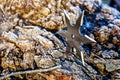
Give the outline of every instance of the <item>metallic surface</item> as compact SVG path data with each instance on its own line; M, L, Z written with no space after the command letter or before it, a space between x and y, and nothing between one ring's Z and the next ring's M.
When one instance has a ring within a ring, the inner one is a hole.
M61 30L58 32L57 33L65 39L67 43L67 50L71 51L71 49L75 48L78 54L79 57L80 54L81 54L81 57L83 63L84 63L83 60L83 55L82 57L83 54L80 53L82 53L84 53L81 51L84 51L82 47L82 44L91 43L91 42L95 43L96 41L88 36L86 35L82 35L80 31L81 26L83 25L84 12L83 10L82 14L79 14L79 18L77 19L76 24L72 25L66 12L67 11L64 11L65 15L66 22L67 26L67 30Z

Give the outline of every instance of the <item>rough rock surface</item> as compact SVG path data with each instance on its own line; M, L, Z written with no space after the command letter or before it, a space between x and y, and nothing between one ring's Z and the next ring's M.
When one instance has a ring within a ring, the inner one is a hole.
M16 80L20 79L35 80L33 79L40 80L109 80L107 79L116 80L120 80L120 60L119 62L120 56L120 12L106 5L102 4L101 0L62 0L7 0L0 0L0 79L9 80ZM66 25L64 17L64 13L63 10L66 10L69 16L72 23L74 24L79 15L82 10L86 10L85 11L84 23L82 33L86 34L95 39L98 43L88 44L84 45L83 47L86 53L84 54L85 60L85 66L83 66L80 60L72 53L66 51L66 47L62 38L54 33L55 31L61 29ZM39 71L32 73L32 70L43 70ZM50 69L56 66L59 66L53 70ZM26 71L31 71L28 73L24 73ZM21 74L21 71L25 74Z
M90 11L91 12L95 11L91 8L95 8L102 2L99 0L88 0L90 1L86 0L65 0L67 1L59 0L30 0L15 0L11 2L10 0L4 1L6 0L1 0L1 5L2 3L1 7L7 9L5 10L10 11L14 14L15 13L19 14L19 17L23 18L28 23L32 23L32 24L41 26L46 28L47 29L54 30L58 30L64 27L65 27L64 15L63 10L66 10L68 12L68 16L69 15L72 22L75 23L77 18L78 18L79 14L79 13L81 10L79 7L79 5L83 5L84 4Z

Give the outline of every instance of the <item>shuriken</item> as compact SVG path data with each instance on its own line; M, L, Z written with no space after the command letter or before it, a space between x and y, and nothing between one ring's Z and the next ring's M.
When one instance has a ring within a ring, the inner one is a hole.
M91 42L95 43L96 41L88 36L86 35L82 35L80 31L80 28L83 24L84 12L83 10L81 15L79 12L79 17L76 22L76 24L72 25L68 16L66 12L67 11L64 11L65 15L65 18L67 26L67 30L61 30L58 32L57 33L64 38L65 38L65 39L67 43L67 50L69 50L69 51L73 48L75 48L77 50L78 56L80 52L81 54L81 60L83 56L82 50L83 52L82 44L85 43L91 43ZM82 59L83 64L84 66L84 63Z

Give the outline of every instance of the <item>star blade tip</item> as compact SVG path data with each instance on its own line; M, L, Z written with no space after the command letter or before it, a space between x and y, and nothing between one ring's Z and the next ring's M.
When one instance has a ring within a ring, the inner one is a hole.
M96 43L96 41L88 36L87 35L83 35L86 36L84 37L90 40L91 42Z

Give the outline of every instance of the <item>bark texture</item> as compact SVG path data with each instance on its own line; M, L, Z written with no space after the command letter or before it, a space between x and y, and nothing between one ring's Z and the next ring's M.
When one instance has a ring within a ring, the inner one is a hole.
M102 4L101 0L0 0L0 79L7 80L16 80L21 79L34 80L102 80L111 79L116 80L120 79L120 42L120 12L104 4ZM83 47L85 51L84 55L85 59L85 66L82 65L81 60L77 58L75 52L71 53L66 51L66 46L64 40L59 36L55 34L57 31L66 27L64 11L65 9L70 19L73 24L75 24L80 12L85 9L84 25L81 27L83 28L82 33L86 34L97 41L97 43L89 44L85 44Z

